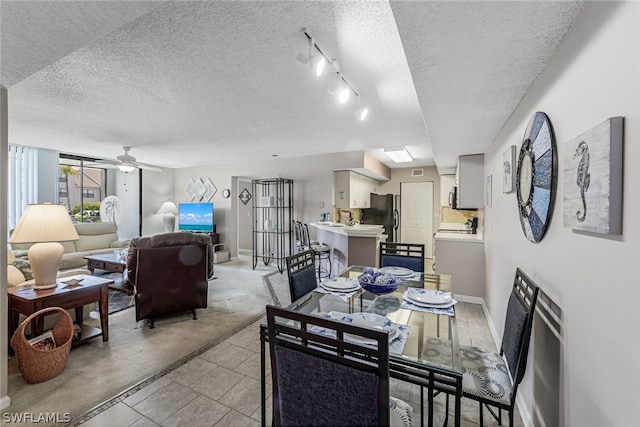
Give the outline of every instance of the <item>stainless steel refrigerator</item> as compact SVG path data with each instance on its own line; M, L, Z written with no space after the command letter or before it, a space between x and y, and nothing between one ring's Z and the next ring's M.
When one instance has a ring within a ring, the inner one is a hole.
M396 242L400 241L400 196L391 194L381 195L371 193L370 198L370 208L361 210L361 224L382 224L385 229L385 233L388 237L386 242Z

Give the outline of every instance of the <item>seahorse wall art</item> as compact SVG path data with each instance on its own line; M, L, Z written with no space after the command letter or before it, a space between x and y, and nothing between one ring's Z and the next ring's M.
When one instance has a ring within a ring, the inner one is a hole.
M563 208L564 226L572 229L604 234L622 234L622 173L623 151L623 117L613 117L564 144L563 163L563 181L564 185Z
M585 141L581 141L575 151L573 159L580 158L579 163L577 168L576 183L579 189L582 202L582 210L578 210L576 213L577 220L580 222L584 222L587 214L587 206L585 196L586 191L589 189L590 180L589 165L589 149L588 145Z

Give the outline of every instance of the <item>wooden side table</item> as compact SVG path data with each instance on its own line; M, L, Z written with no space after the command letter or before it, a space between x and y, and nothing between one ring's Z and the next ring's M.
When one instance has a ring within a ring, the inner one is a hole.
M78 275L59 279L57 288L41 290L34 290L33 286L13 287L8 290L9 328L9 339L19 326L19 314L28 316L44 308L51 307L60 307L66 309L75 309L76 323L80 325L82 330L80 339L73 342L74 345L78 344L92 338L102 335L102 339L105 343L109 339L108 322L108 285L113 283L113 280L87 275ZM100 318L100 329L92 327L82 323L84 305L98 301ZM31 329L33 337L39 335L43 332L44 316L40 316L31 322ZM72 286L73 280L80 280L79 284Z

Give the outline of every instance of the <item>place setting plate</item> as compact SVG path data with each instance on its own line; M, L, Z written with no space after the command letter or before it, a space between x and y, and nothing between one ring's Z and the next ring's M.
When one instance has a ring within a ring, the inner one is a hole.
M414 275L414 271L407 268L394 266L387 266L379 269L381 272L395 276L400 277L406 277Z
M389 341L393 340L399 333L399 329L395 327L389 319L379 315L371 313L355 313L351 315L351 324L357 326L380 330L389 332ZM357 336L349 334L345 334L345 339L354 342L364 344L376 344L375 340L360 336Z
M325 279L320 283L320 287L326 290L334 292L349 292L357 290L360 286L357 280L349 278L343 277L337 277L329 279Z
M447 308L451 307L457 303L453 298L450 292L435 291L417 288L409 288L405 294L405 300L415 305L420 307Z

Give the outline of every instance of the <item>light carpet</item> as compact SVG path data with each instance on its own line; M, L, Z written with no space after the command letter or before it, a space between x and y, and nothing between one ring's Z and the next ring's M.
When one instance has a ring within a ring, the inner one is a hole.
M112 397L154 375L204 346L221 341L263 316L265 304L273 303L264 286L263 276L274 269L270 266L258 266L254 271L249 260L235 259L230 262L215 265L215 278L209 282L209 308L197 310L198 320L192 321L190 312L156 319L154 329L149 329L147 321L135 322L135 310L124 310L109 316L109 342L104 342L97 338L72 350L64 372L59 376L43 383L30 385L25 382L18 371L16 358L9 360L8 390L12 405L4 412L57 413L68 413L75 418ZM97 325L97 320L85 319L86 323Z

